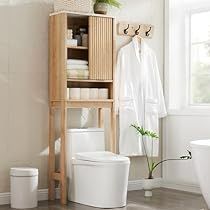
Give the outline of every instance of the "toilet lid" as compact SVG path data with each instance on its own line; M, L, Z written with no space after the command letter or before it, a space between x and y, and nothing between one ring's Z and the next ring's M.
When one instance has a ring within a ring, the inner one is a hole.
M37 176L38 174L38 170L37 168L23 167L14 167L10 169L10 174L11 176L24 177Z
M106 151L102 151L100 152L90 152L76 153L75 155L75 159L80 160L96 162L102 162L106 163L119 162L129 162L129 158L127 157L122 156L115 154L111 152Z

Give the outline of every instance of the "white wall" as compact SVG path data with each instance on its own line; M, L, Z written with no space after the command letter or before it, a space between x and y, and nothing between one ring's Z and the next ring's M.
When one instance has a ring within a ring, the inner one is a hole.
M208 0L196 1L193 0L185 1L168 0L170 1L166 1L166 38L165 71L165 79L168 107L177 110L169 110L169 115L164 122L163 154L164 158L175 158L188 153L185 151L190 148L190 141L201 139L209 139L210 134L210 130L208 126L210 122L209 110L194 108L189 109L188 104L186 104L186 97L181 96L185 93L185 83L183 86L183 82L186 82L186 69L184 56L186 56L184 53L183 44L180 40L185 43L184 36L184 30L179 30L173 31L173 28L180 28L184 29L184 16L181 11L192 9L206 8L210 6L209 1ZM166 186L171 186L180 189L195 191L199 191L198 182L193 165L192 160L187 161L175 161L164 164L163 171L163 177L166 182ZM173 39L168 44L168 31L170 27ZM177 24L177 18L183 25ZM184 62L180 61L180 55L183 55L182 58ZM169 8L171 9L171 13L169 15ZM173 55L169 53L173 50ZM170 16L171 22L168 21ZM178 47L181 43L182 47ZM179 77L176 81L175 77ZM175 93L179 91L179 95ZM177 100L180 102L176 104ZM183 19L179 18L183 16Z
M47 1L21 1L11 1L0 1L0 26L1 30L0 35L0 96L1 100L0 119L0 184L0 192L4 192L9 191L9 168L13 166L31 166L39 168L40 176L40 187L46 187L47 181L47 157L43 157L39 155L42 150L47 147L48 143L47 137L48 135L48 43L48 15L52 7Z
M52 9L52 0L0 0L0 26L1 30L0 37L0 96L1 100L0 119L0 192L4 192L9 191L9 168L13 166L31 166L39 168L40 175L39 188L47 188L47 157L41 154L48 144L48 16ZM150 23L155 25L155 31L154 38L148 43L157 53L161 76L163 72L163 0L123 0L123 7L121 11L115 11L118 20L123 20L144 23ZM132 158L130 179L138 179L146 176L146 168L145 161L141 158ZM82 119L80 116L81 111L77 110L73 112L71 126L85 125L89 125L93 123L94 112L92 110L89 114L84 110ZM118 48L129 40L126 38L117 37L117 44ZM85 121L87 115L88 117L88 122ZM159 170L157 176L161 175Z
M190 141L201 139L209 139L210 133L210 129L207 127L210 123L210 116L208 115L203 116L195 115L172 115L166 118L165 125L166 123L165 130L165 137L163 142L164 148L164 157L169 158L179 157L184 154L187 154L186 150L189 149L190 151ZM180 185L180 189L189 189L194 191L199 185L195 172L193 165L192 160L187 161L179 161L169 162L164 165L163 172L163 177L167 183L171 184L175 187Z

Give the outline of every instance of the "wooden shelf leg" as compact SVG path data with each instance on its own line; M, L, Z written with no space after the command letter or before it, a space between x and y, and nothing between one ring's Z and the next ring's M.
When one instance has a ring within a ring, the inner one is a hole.
M98 110L98 124L99 128L103 128L104 126L104 121L103 110L104 109L100 108Z
M110 135L110 148L113 153L114 153L118 152L116 150L116 116L115 111L113 106L110 111L110 132L111 130Z
M54 108L50 108L49 111L49 151L48 168L49 166L48 173L49 173L48 178L48 188L49 186L48 192L48 196L49 200L54 200L55 198L55 181L53 177L53 173L55 172L55 141L54 122L54 118L55 112Z
M61 175L60 183L60 187L61 193L60 191L61 199L61 204L65 205L67 202L67 185L66 168L66 151L65 147L66 143L66 129L67 115L67 111L66 102L62 102L61 107L61 141L60 158L60 177Z

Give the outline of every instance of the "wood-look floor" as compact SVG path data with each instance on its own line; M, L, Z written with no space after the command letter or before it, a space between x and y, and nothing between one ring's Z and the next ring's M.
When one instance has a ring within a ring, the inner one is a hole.
M144 191L132 191L128 193L128 203L126 207L117 210L207 210L206 204L202 196L197 194L188 193L179 191L161 188L153 190L153 197L150 199L144 198ZM67 206L61 206L58 201L52 202L43 201L45 202L40 202L38 207L32 210L97 210L97 208L90 207L70 202L69 202ZM0 207L0 210L8 210L11 208L5 205Z

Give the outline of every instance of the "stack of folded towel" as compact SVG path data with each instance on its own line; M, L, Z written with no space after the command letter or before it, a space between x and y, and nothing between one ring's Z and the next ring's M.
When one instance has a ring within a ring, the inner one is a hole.
M67 78L78 79L87 79L89 78L88 61L84 60L76 59L68 59L67 62Z

